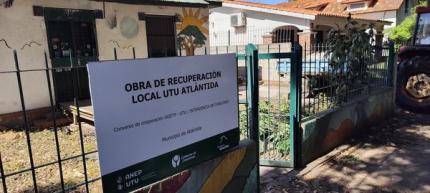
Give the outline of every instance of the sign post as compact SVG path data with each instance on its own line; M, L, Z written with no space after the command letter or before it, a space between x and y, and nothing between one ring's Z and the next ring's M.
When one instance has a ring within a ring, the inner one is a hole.
M234 54L223 55L182 57L152 59L111 61L88 63L88 69L92 102L94 114L102 177L103 189L113 193L129 192L140 188L191 167L202 162L221 155L239 144L237 73L236 59Z

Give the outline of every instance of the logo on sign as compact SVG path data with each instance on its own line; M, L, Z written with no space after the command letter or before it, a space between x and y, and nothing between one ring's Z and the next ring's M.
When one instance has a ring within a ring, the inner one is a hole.
M219 143L218 147L219 151L222 151L230 147L230 145L228 143L229 140L228 137L227 137L223 135L223 136L220 137Z
M179 155L175 155L172 159L172 166L175 168L179 166L181 161L180 156Z
M117 188L118 190L122 190L123 189L122 182L122 177L118 177L116 183L117 181Z

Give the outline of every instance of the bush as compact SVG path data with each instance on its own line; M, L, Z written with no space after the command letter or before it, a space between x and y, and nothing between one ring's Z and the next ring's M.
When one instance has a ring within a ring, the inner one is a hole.
M339 73L346 76L345 79L341 80L342 84L350 85L360 83L366 78L367 72L362 69L366 69L368 60L373 52L374 36L374 24L363 25L359 25L359 23L348 18L348 23L342 28L333 29L329 32L327 57L329 58L329 64L333 70L333 74Z
M282 99L281 102L265 101L260 101L259 112L259 140L265 143L270 143L276 151L283 155L288 155L290 146L290 141L289 112L289 103L287 99ZM240 120L241 136L247 136L247 115L246 111L240 111Z
M411 12L414 13L407 17L399 24L395 27L390 29L388 29L384 32L387 33L390 40L396 43L396 46L403 44L412 40L415 27L417 14L415 12L416 7L415 7L411 9ZM426 6L426 1L422 0L418 6Z

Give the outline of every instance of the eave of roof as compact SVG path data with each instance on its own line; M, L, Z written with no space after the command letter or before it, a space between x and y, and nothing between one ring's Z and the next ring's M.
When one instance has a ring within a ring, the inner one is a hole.
M372 0L342 0L342 2L340 3L345 4L357 3L364 2L368 2Z
M221 0L91 0L94 1L112 2L130 4L151 5L155 5L176 6L182 6L201 7L206 7L210 5L219 5L219 7L222 3Z
M322 6L327 4L333 1L334 0L321 0L311 1L301 0L298 0L289 2L291 1L277 4L277 6L286 7L291 7L306 8L312 8Z
M393 22L382 20L374 20L358 16L352 15L351 14L351 19L355 20L359 20L371 22L375 22L387 24L391 24ZM324 16L331 17L348 18L349 16L350 15L339 14L335 14L326 12L322 12L317 15L318 16Z
M281 11L294 13L301 14L310 15L314 16L318 14L318 11L311 10L300 8L295 8L291 7L287 8L281 7L282 6L273 5L258 3L243 1L239 1L225 0L224 2L223 0L223 5L225 5L232 4L245 6L259 8L272 10L276 10Z
M338 2L335 0L328 4L328 6L322 11L329 12L336 12L343 13L360 14L376 12L383 12L388 11L399 10L403 4L404 0L375 0L371 1L371 6L366 9L362 10L352 11L348 11L346 10L347 4L353 3L356 2L366 2L366 0L345 0L341 2ZM317 0L303 0L306 1L319 1Z

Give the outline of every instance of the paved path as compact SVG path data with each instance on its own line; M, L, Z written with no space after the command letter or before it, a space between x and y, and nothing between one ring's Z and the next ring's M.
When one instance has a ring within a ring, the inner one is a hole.
M262 192L267 193L284 193L309 192L314 193L319 192L323 193L328 192L344 192L405 193L411 192L422 193L430 193L430 115L416 115L404 112L399 112L391 119L386 122L382 126L371 128L369 132L361 135L352 140L347 144L336 149L327 155L309 164L303 170L290 172L286 169L266 168L262 168Z

